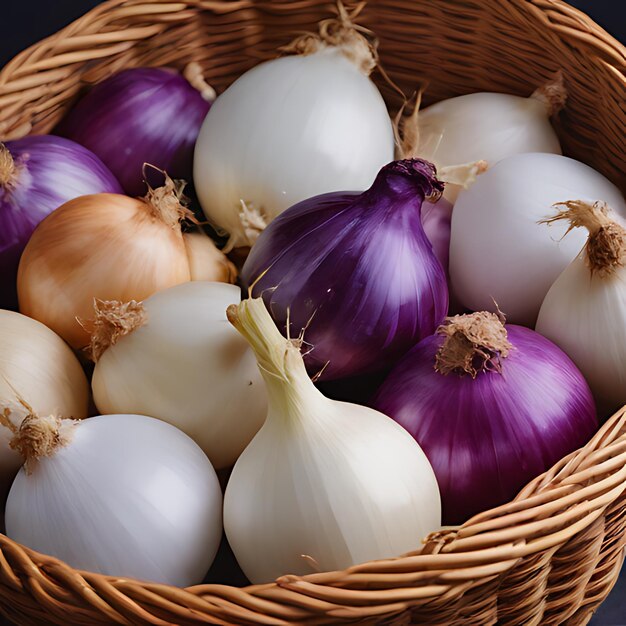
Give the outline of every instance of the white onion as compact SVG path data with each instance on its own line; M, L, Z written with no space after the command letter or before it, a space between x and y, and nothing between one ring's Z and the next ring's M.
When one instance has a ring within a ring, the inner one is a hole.
M480 176L470 188L460 193L453 212L450 255L450 275L454 292L463 305L472 310L496 310L495 301L511 323L533 327L542 302L552 283L581 250L586 238L583 232L573 232L564 238L568 225L547 226L538 222L553 213L552 204L578 198L590 202L601 200L606 202L622 215L626 215L626 202L617 187L587 165L560 155L529 153L506 158Z
M256 354L268 390L269 410L265 424L238 460L228 483L224 504L224 521L226 534L240 566L252 582L266 582L284 574L300 574L344 568L363 561L396 556L417 548L424 536L440 527L441 509L439 491L433 470L424 453L409 433L388 417L367 407L326 399L315 387L308 377L297 343L281 336L260 297L228 308L229 319L248 340Z
M0 412L8 409L11 422L18 427L28 412L18 401L17 395L21 396L40 414L55 414L81 419L88 415L89 389L87 380L78 360L66 343L52 331L39 322L15 312L0 309ZM0 499L2 503L12 480L22 463L19 455L9 448L11 433L7 428L0 427Z
M603 207L572 202L558 217L578 226L585 226L588 230L581 229L585 235L590 233L586 247L558 277L545 297L538 317L536 329L561 347L579 367L590 385L602 414L607 416L626 404L626 230L619 218Z
M121 577L131 577L184 587L201 582L213 561L221 538L221 492L217 477L209 461L196 444L180 431L161 421L138 415L112 415L95 417L72 425L61 419L57 425L36 417L35 426L56 428L62 438L62 447L45 451L49 456L27 457L34 466L30 475L24 467L15 479L7 501L6 518L7 536L35 550L62 559L74 568Z
M312 54L283 57L266 62L245 73L217 98L207 115L196 145L194 165L194 182L203 209L209 221L231 234L230 246L251 245L264 226L288 207L304 199L326 192L348 190L364 190L370 186L381 167L394 158L394 132L385 104L377 88L357 64L347 58L344 48L322 45Z
M232 285L197 281L183 284L157 293L143 302L145 316L134 330L120 337L100 355L95 368L92 384L96 405L101 413L136 413L161 419L175 425L194 439L218 469L231 466L264 422L267 406L266 393L253 355L246 343L226 320L226 307L240 301L240 289Z
M559 140L550 122L550 115L558 110L564 102L564 91L561 83L557 81L539 89L530 98L498 93L479 93L467 94L439 102L419 112L418 119L419 144L417 155L434 163L440 169L451 166L483 160L491 167L504 158L518 153L539 152L562 154ZM454 202L460 190L459 186L453 185L446 189L445 195L450 201Z

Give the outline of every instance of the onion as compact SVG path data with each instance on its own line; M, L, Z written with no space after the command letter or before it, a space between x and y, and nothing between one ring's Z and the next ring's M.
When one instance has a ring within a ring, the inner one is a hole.
M240 290L236 286L206 282L193 282L176 286L153 295L141 304L108 302L98 304L94 333L92 337L92 354L97 361L92 383L96 405L101 413L136 413L158 418L177 426L196 441L202 448L217 469L231 466L261 426L266 416L267 404L265 392L255 360L246 343L226 321L226 306L240 301Z
M136 199L114 194L100 194L81 197L66 203L47 218L35 231L22 256L18 277L19 304L22 312L46 324L76 349L89 344L89 321L93 315L93 298L118 301L142 300L158 291L191 279L191 268L180 221L192 214L179 201L183 189L168 178L164 187L149 191L145 199ZM214 255L213 243L207 238L206 244Z
M191 280L196 281L211 281L234 284L237 279L237 270L234 264L218 249L213 241L202 231L186 233L183 235L189 263Z
M77 359L68 346L46 326L21 314L0 309L0 413L8 411L8 416L14 426L18 426L28 413L16 399L16 389L40 415L60 414L82 419L88 415L89 387L84 373ZM0 429L0 500L3 505L10 483L21 464L19 455L8 447L12 432L4 427Z
M207 458L191 439L173 427L160 421L137 415L98 416L78 423L52 416L38 416L31 413L16 430L11 445L23 455L25 464L13 483L6 506L6 530L10 538L37 551L62 559L74 568L119 577L130 577L184 587L201 582L215 556L221 537L221 491L216 474Z
M306 372L300 351L300 342L281 337L261 299L250 299L228 308L228 318L250 344L256 355L268 392L269 408L266 422L236 463L227 487L224 502L224 525L227 537L239 564L248 578L255 583L268 582L286 573L304 574L316 569L324 571L340 569L365 561L396 556L417 548L422 538L440 527L440 497L434 474L423 452L407 432L387 417L369 408L327 399L314 386Z
M117 177L128 194L136 196L144 193L143 163L150 163L166 171L174 178L191 179L194 146L202 123L215 93L202 79L197 64L191 64L184 74L193 84L174 71L160 68L132 68L114 75L94 87L68 114L57 129L59 133L85 146L98 155Z
M425 339L396 366L377 394L372 406L393 418L413 435L432 463L441 490L444 524L460 524L473 514L510 501L524 484L588 441L598 427L592 395L580 371L558 347L532 330L512 325L504 326L494 313L476 313L452 318L434 335Z
M33 231L40 221L63 203L81 195L105 192L121 193L121 187L112 174L96 156L81 146L66 139L45 135L27 137L0 145L0 308L17 308L16 278L20 256Z
M299 203L278 217L257 240L242 270L242 281L255 295L262 295L279 328L296 337L305 327L308 349L305 359L310 372L317 373L323 368L321 379L342 378L383 369L401 356L422 338L432 333L447 313L448 295L444 271L435 256L420 221L420 210L425 197L439 195L443 185L437 181L432 165L418 159L392 162L383 168L369 191L325 194Z
M563 108L567 96L560 71L551 81L538 89L528 98L505 94L484 92L468 94L441 101L418 112L419 98L413 115L404 122L405 143L403 147L405 157L418 156L434 163L440 171L446 167L483 160L491 167L504 158L515 154L533 152L561 154L560 142L548 119ZM453 184L446 187L445 195L451 202L455 201L461 187Z
M626 202L618 189L601 175L584 164L560 155L529 153L506 158L481 175L470 188L461 192L455 205L452 220L450 259L450 274L453 291L464 306L471 310L495 310L494 300L505 311L510 322L533 327L542 302L551 285L584 245L586 236L580 231L563 238L567 225L556 225L551 228L538 222L550 214L553 203L579 198L588 201L604 200L622 215L626 217Z
M623 222L606 205L599 203L592 205L577 200L563 204L557 215L548 219L549 224L561 220L572 227L584 227L589 233L585 248L560 275L550 289L541 307L536 329L560 346L576 363L588 381L603 415L608 415L626 404L626 229Z
M341 6L339 19L320 23L320 36L306 35L295 42L290 49L295 55L268 61L245 73L216 100L202 127L195 150L194 182L203 210L210 221L230 234L230 246L251 246L261 230L280 213L295 203L321 193L345 190L363 190L371 185L379 169L394 157L393 129L383 98L368 76L376 64L376 50L359 32Z

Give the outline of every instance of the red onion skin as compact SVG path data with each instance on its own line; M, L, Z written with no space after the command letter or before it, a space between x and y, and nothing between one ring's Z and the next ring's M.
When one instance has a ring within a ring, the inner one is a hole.
M447 313L448 295L445 274L421 225L420 210L424 197L443 187L434 177L434 168L426 162L415 159L393 162L383 168L371 188L365 192L341 192L325 194L298 203L283 213L268 226L254 245L242 271L244 294L252 286L252 296L262 295L279 328L285 332L289 312L290 334L296 338L305 327L303 351L308 370L313 376L323 369L320 380L338 379L382 370L391 365L422 338L434 332Z
M101 82L83 97L59 125L58 132L88 148L98 155L117 177L128 195L139 196L146 193L142 170L145 162L166 171L173 178L191 179L194 146L203 121L211 105L178 73L160 68L136 68L123 71Z
M442 496L443 524L461 524L474 514L510 501L526 483L548 469L561 458L585 444L597 430L598 424L591 391L579 370L559 348L538 333L520 326L507 325L508 338L513 347L508 357L502 361L502 374L494 371L480 372L476 379L452 373L445 376L434 370L435 356L444 339L439 335L428 337L417 345L394 369L377 394L371 406L393 418L412 434L429 458L437 477Z
M21 254L35 228L47 215L66 202L79 196L104 192L123 193L119 183L98 157L85 148L67 139L46 135L26 137L5 143L15 162L16 169L12 182L0 187L0 308L17 310L16 277Z

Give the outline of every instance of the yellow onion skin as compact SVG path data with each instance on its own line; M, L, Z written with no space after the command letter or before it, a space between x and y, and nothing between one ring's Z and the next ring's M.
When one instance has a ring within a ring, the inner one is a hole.
M86 377L77 358L68 346L54 333L39 322L13 311L0 310L0 412L8 411L9 420L17 427L30 411L19 402L20 398L31 407L36 414L44 416L52 414L67 418L80 419L87 417L89 409L90 391ZM7 427L0 427L0 500L2 507L12 480L23 461L19 454L10 448L9 443L13 435Z
M45 324L78 350L90 343L89 322L93 317L93 299L128 301L145 299L155 292L190 280L190 270L184 241L179 224L167 224L146 201L115 194L96 194L77 198L66 203L47 217L36 229L21 258L18 274L18 298L21 312Z

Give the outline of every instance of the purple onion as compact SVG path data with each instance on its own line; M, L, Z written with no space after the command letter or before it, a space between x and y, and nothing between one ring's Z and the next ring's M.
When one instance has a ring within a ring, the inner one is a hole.
M433 247L433 250L447 274L449 265L450 240L451 234L451 224L453 205L443 197L434 202L424 202L422 209L422 224L425 232Z
M79 196L104 192L123 193L120 184L97 156L85 148L67 139L53 136L27 136L21 139L0 144L0 308L17 309L16 277L21 254L35 228L47 215L66 202Z
M166 171L173 178L191 179L194 146L202 123L211 105L183 76L171 70L158 68L138 68L123 71L101 82L82 98L61 123L58 132L88 148L98 155L117 177L128 195L144 195L143 164L148 163Z
M526 483L587 442L598 426L592 394L583 376L566 354L550 341L531 329L507 324L506 329L494 314L480 313L451 318L448 326L441 327L439 333L423 340L397 365L382 386L372 404L380 411L390 416L410 432L426 453L436 474L442 495L444 524L460 524L476 513L510 501Z
M383 370L404 354L423 337L433 333L446 314L448 303L446 276L421 225L420 210L425 198L438 195L444 186L435 178L434 166L424 161L413 159L393 162L382 169L371 188L364 192L339 192L320 195L296 204L273 221L255 243L242 271L244 289L251 285L254 297L262 295L279 328L285 333L288 316L291 336L298 336L305 327L305 361L311 375L322 371L320 379L330 380Z

